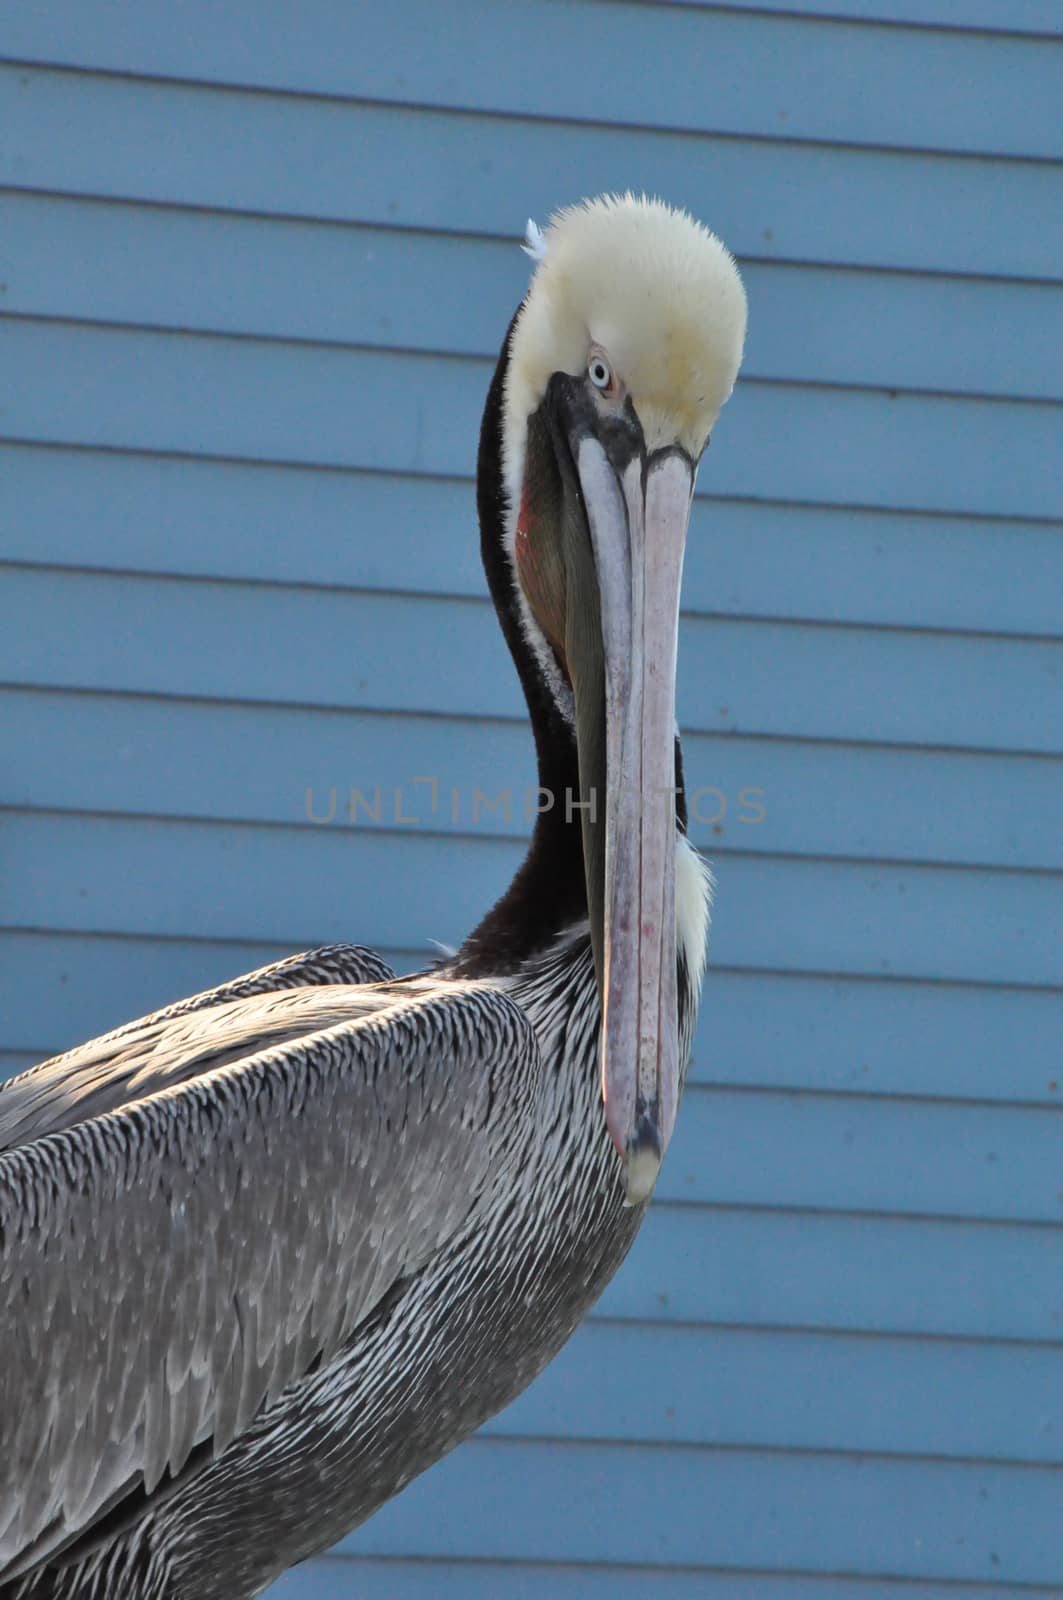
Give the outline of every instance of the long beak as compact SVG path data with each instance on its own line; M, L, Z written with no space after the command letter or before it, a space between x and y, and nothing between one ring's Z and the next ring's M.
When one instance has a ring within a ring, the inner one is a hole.
M624 1165L628 1201L638 1205L651 1194L674 1125L679 1092L677 969L675 910L675 683L680 584L693 481L693 463L678 449L619 458L591 432L571 441L596 571L581 582L584 603L596 577L598 630L585 627L567 642L575 695L591 932L602 1003L602 1081L608 1130ZM569 617L588 617L589 604L569 605ZM600 721L604 699L604 751Z

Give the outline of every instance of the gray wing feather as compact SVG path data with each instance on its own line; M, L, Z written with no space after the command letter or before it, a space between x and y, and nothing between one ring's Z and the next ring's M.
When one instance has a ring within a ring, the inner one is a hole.
M247 1054L246 1013L232 1003L265 995L288 995L295 990L317 991L322 986L372 985L395 980L393 971L373 952L358 946L333 945L292 956L140 1018L33 1068L0 1085L0 1151L69 1126L198 1075L209 1067ZM296 1020L287 1036L282 1033L261 1040L262 1045L311 1030Z
M538 1044L524 1013L489 985L428 985L409 998L390 990L334 992L347 1000L347 1016L306 1035L305 1024L330 1019L328 990L283 996L305 1033L0 1154L0 1580L63 1547L130 1491L179 1472L196 1446L210 1440L215 1456L317 1358L327 1361L392 1285L418 1269L465 1225L509 1171L506 1102L534 1093L539 1067ZM224 1002L205 1013L235 1029L231 1007L254 1011L256 1029L281 999L269 997Z

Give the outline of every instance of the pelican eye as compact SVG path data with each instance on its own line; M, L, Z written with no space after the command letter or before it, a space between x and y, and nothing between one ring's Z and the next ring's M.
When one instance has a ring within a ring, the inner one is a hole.
M590 359L588 365L588 374L593 385L602 392L608 393L613 387L613 377L609 366L601 355L595 354Z

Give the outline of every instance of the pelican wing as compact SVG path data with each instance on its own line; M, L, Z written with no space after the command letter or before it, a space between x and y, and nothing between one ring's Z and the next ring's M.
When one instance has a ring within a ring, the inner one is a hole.
M259 1018L227 1003L253 997L328 986L376 984L394 980L394 973L374 952L359 946L331 945L295 955L178 1002L40 1064L0 1085L0 1152L64 1128L199 1075L209 1067L247 1055L249 1038L256 1039L256 1049L310 1029L297 1020L287 1033L277 1031L285 1006L273 1007L274 1033L255 1036L253 1022L270 1022L268 1005Z
M417 987L327 988L228 1000L169 1018L169 1029L201 1026L197 1060L209 1062L211 1038L224 1057L190 1078L20 1144L0 1157L0 1582L82 1537L122 1500L178 1476L195 1450L217 1456L288 1384L334 1354L393 1285L417 1271L475 1217L494 1185L512 1178L501 1110L512 1097L533 1095L540 1064L536 1038L524 1013L489 984L422 981Z

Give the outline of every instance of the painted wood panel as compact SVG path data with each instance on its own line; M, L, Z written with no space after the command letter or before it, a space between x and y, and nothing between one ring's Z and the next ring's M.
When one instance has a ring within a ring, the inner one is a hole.
M729 9L828 18L850 18L854 20L958 29L984 30L988 32L1025 33L1053 39L1063 36L1063 21L1054 0L1014 0L1004 8L995 0L727 0ZM712 0L675 0L679 4L697 6L711 5Z
M830 1451L1060 1465L1063 1446L1058 1420L1063 1411L1063 1349L1035 1345L831 1335L612 1323L595 1318L575 1335L539 1381L483 1431L489 1437L570 1439Z
M0 907L0 925L180 937L193 928L201 937L287 944L292 948L350 938L354 922L361 941L382 948L430 948L432 938L454 945L470 930L508 884L521 858L518 845L499 839L458 840L415 830L347 831L10 812L4 825L8 901ZM716 862L718 891L713 923L713 957L725 965L770 970L1059 986L1061 952L1054 932L1059 882L1050 874L735 856ZM382 878L394 887L385 899L375 890Z
M90 10L72 0L47 8L24 8L4 23L0 50L23 60L284 91L601 123L617 121L617 85L625 124L766 137L1044 157L1063 155L1063 130L1051 111L1063 88L1063 49L1038 41L929 33L893 26L831 25L778 14L743 16L726 7L611 6L605 26L600 5L583 0L545 8L534 0L460 0L443 11L426 0L402 0L387 9L350 10L327 0L308 0L295 15L281 0L260 0L252 27L239 0L185 0L179 16L162 0L141 0L135 29L99 29Z
M480 601L221 584L11 567L4 572L5 627L0 632L0 675L8 684L208 697L312 706L508 718L521 715L521 693L488 603ZM1063 643L687 617L683 622L677 702L680 724L697 731L1054 753L1063 723ZM315 649L287 647L286 642L313 639ZM445 685L437 668L444 659L449 667Z
M1015 0L1007 6L998 5L997 0L727 0L728 10L781 13L785 16L822 16L829 19L850 18L859 22L890 22L907 26L984 30L990 34L1032 34L1047 38L1063 38L1063 21L1054 0ZM712 0L676 0L677 5L712 6Z
M561 1452L551 1443L478 1439L435 1469L433 1480L419 1479L340 1548L380 1554L393 1547L400 1529L418 1555L448 1557L472 1554L569 1561L615 1560L675 1566L766 1569L784 1572L889 1573L896 1577L1052 1583L1058 1570L1058 1525L1063 1479L1053 1468L834 1455L658 1447L649 1455L623 1446L571 1445Z
M1063 1108L1020 1110L874 1097L775 1092L764 1089L733 1091L693 1087L685 1100L683 1120L658 1188L662 1198L724 1204L948 1217L1063 1223Z
M0 780L0 804L16 807L306 825L316 816L337 828L413 825L438 833L529 838L528 790L537 782L529 727L519 719L379 714L110 694L0 689L0 742L17 756ZM710 855L733 851L1060 870L1063 863L1057 804L1063 785L1060 759L701 733L685 729L684 754L691 838ZM219 748L227 751L224 765L210 759Z
M471 480L197 460L156 455L0 444L0 551L6 559L41 564L474 596L484 595ZM1063 542L1053 524L737 500L710 496L716 461L702 475L685 562L684 605L691 612L1007 633L1056 635L1063 578Z
M448 475L471 472L490 365L462 358L439 362L420 355L94 327L28 319L0 324L0 404L18 419L16 437L41 443L74 444ZM1056 458L1060 409L1054 405L749 381L742 382L722 418L702 470L705 488L723 494L1000 516L1055 517L1059 510Z
M0 193L5 308L15 314L493 357L523 287L523 263L512 241L212 213L194 209L75 199L10 191ZM1051 284L891 273L751 261L741 268L754 313L742 368L745 377L1051 399L1063 399L1063 381L1050 330L1063 328L1063 289Z
M511 808L411 825L310 826L305 785L395 789L423 772L491 795L531 770L517 689L481 595L470 484L479 407L499 335L527 280L514 236L558 201L607 186L659 188L703 213L742 256L753 309L747 374L702 473L688 565L681 678L689 781L727 796L694 825L720 881L711 970L685 1113L659 1203L593 1318L541 1384L330 1558L286 1577L277 1596L689 1596L991 1600L1058 1592L1063 1245L1059 1197L1063 981L1058 945L1062 549L1058 473L1061 216L1055 7L965 0L712 5L462 4L490 72L472 72L462 30L421 1L360 18L362 52L336 47L350 16L312 0L294 30L278 1L186 7L57 4L0 21L0 119L0 296L5 356L0 383L0 742L10 756L0 777L0 1074L146 1008L323 937L368 938L406 969L465 931L512 871L527 825ZM764 790L764 821L741 823L740 788ZM455 700L441 698L431 657L454 661Z
M41 1058L39 1052L22 1052L8 1049L0 1050L0 1080L13 1076L24 1071L37 1064Z
M602 1315L643 1320L861 1332L876 1338L893 1333L966 1338L1060 1342L1063 1329L1063 1235L1058 1227L867 1214L663 1203L652 1209L625 1267L608 1288L599 1306Z
M386 225L518 237L527 215L547 216L562 197L628 189L666 194L704 216L740 257L1059 280L1063 226L1056 203L1059 181L1057 164L897 152L503 118L488 123L473 114L202 88L25 67L0 68L0 119L11 132L0 157L2 185ZM399 178L417 172L415 185Z
M666 1571L658 1567L572 1564L481 1561L416 1562L382 1558L337 1557L292 1571L269 1592L280 1600L348 1600L353 1593L365 1600L392 1600L399 1594L412 1600L508 1600L644 1600L649 1592L663 1600L858 1600L866 1594L869 1600L1056 1600L1058 1591L1024 1586L893 1581L871 1578L700 1570Z

